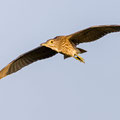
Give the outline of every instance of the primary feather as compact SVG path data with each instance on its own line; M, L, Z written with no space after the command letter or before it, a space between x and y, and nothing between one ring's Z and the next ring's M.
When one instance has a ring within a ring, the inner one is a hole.
M68 35L70 41L71 41L76 45L80 43L89 42L90 42L94 41L104 36L109 33L114 32L119 32L120 30L120 25L98 25L100 26L96 26L90 27L88 28L77 32L70 35Z

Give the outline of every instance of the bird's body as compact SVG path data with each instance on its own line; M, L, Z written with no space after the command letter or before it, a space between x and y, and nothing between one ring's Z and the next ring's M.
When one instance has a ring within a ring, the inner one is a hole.
M32 50L20 56L16 59L14 60L5 67L0 71L0 79L19 70L24 67L38 60L39 60L54 56L55 55L58 53L60 53L64 55L64 58L73 57L78 60L84 63L84 59L82 57L78 56L79 52L81 54L88 51L85 50L80 48L78 48L75 46L81 43L87 42L91 42L96 40L100 38L109 33L114 32L119 32L120 30L120 25L99 25L101 26L96 26L90 27L86 29L82 30L72 34L64 36L58 36L54 38L49 40L46 42L41 44L39 47Z
M75 55L73 54L78 54L78 50L74 44L73 42L69 41L69 37L65 36L58 36L53 39L49 40L45 43L41 44L43 46L48 47L58 52L58 53L62 53L64 55L73 57ZM52 41L53 41L54 41L54 44L48 43Z

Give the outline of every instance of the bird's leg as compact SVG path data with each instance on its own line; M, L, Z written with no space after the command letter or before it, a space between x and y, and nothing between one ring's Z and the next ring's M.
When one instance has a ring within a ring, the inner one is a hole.
M76 54L74 56L75 59L80 61L81 62L85 63L84 59ZM76 57L75 58L75 56L76 56Z

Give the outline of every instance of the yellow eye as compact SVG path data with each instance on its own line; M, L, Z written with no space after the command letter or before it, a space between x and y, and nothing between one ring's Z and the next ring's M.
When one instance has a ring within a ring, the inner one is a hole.
M50 41L51 45L54 41L52 40Z

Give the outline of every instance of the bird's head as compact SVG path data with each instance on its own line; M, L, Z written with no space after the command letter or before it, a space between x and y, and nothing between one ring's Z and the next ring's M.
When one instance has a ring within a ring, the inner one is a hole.
M58 36L52 39L50 39L44 43L41 44L41 46L44 46L52 49L58 52L59 52L59 43L62 41L60 41L62 36Z

